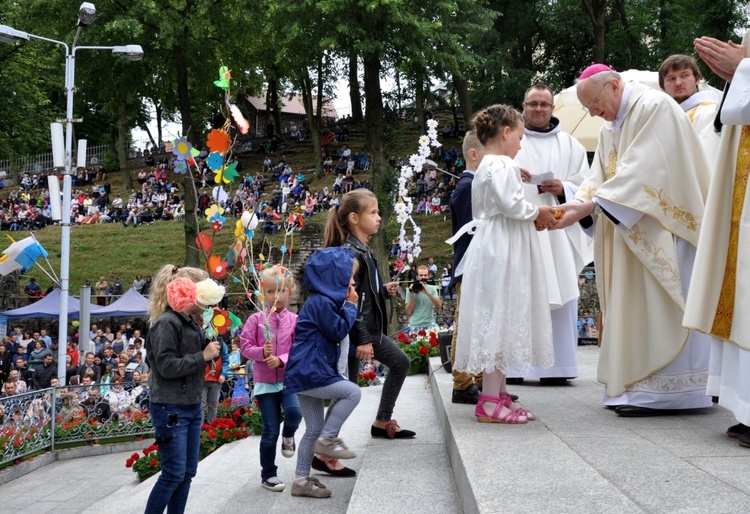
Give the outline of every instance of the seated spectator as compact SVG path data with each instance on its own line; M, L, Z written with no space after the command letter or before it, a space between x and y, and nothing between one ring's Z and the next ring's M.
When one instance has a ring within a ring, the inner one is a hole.
M441 207L441 202L440 198L436 192L432 197L431 202L432 213L435 214L440 214L442 210Z
M37 390L45 389L50 387L52 378L57 377L57 368L53 361L53 357L51 353L48 352L44 357L43 364L34 368L34 375L33 379L34 389Z
M33 303L39 300L43 296L43 292L41 286L37 283L36 278L32 277L31 276L30 280L24 288L24 294L28 295L29 304Z
M91 378L93 382L99 382L101 378L101 368L95 364L95 354L92 352L87 352L84 358L84 362L82 365L78 366L77 373L82 384L85 376L89 373L91 373Z
M38 367L42 366L44 362L46 355L50 353L45 344L41 340L37 340L34 342L34 346L29 356L29 369L34 370Z
M313 215L315 210L315 206L317 205L317 201L315 197L307 190L305 198L305 208L304 216L309 217Z
M108 401L104 400L101 396L101 392L99 386L94 386L89 389L87 399L81 402L81 405L85 410L87 418L93 418L102 423L108 421L112 416L112 412Z
M9 373L8 379L4 384L13 383L16 385L16 394L22 394L27 392L29 386L27 384L31 383L32 377L31 373L26 370L13 369ZM21 373L25 371L27 373L28 381L21 379Z
M129 392L125 390L125 379L121 376L115 375L112 380L112 388L105 394L104 399L108 402L112 414L115 415L130 411L131 407L131 401Z

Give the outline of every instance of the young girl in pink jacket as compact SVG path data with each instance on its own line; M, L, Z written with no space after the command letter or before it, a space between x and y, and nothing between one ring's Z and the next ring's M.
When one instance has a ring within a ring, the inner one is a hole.
M280 432L282 405L284 410L284 420L281 452L284 457L291 458L296 450L294 435L302 419L302 415L296 393L286 393L283 386L285 368L294 337L297 315L287 310L288 301L294 294L294 279L288 269L276 265L263 271L261 281L266 309L250 316L244 326L240 338L242 355L254 361L254 395L262 414L263 428L260 442L261 484L266 489L278 492L283 491L285 485L277 476L277 467L275 463L276 446Z

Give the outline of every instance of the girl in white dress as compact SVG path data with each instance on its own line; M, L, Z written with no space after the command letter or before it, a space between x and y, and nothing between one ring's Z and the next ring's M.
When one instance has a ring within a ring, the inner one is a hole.
M550 315L545 274L538 238L534 231L551 228L555 223L555 207L537 206L526 201L520 171L513 159L520 149L524 132L522 116L515 110L505 105L495 105L477 114L474 121L477 136L487 150L472 182L472 208L474 221L470 224L476 231L456 275L463 273L462 293L455 369L475 374L484 372L483 390L474 412L479 422L522 424L535 418L531 413L512 401L506 390L506 373L509 368L526 373L534 362L541 367L550 367L554 361Z

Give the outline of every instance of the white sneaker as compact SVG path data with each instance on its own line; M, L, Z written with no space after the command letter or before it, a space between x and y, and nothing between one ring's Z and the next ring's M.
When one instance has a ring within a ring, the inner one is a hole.
M296 448L295 440L294 437L286 438L282 436L282 442L281 451L282 455L286 458L290 458L294 456Z
M262 487L268 490L276 492L282 492L285 488L285 483L281 482L279 478L274 476L266 480L261 483Z
M335 437L320 437L315 441L313 448L313 452L319 454L334 458L343 459L351 459L356 457L356 454L350 450L348 448L341 438Z

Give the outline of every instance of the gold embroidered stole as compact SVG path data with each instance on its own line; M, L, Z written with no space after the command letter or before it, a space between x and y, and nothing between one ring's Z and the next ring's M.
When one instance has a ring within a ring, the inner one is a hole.
M723 281L715 315L711 330L711 334L724 339L729 339L731 332L735 307L737 262L740 232L740 222L742 214L750 169L750 126L742 126L738 148L733 188L730 231L728 248Z
M700 106L709 105L716 103L714 102L708 101L704 101L699 104L689 111L688 115L688 119L692 124Z

